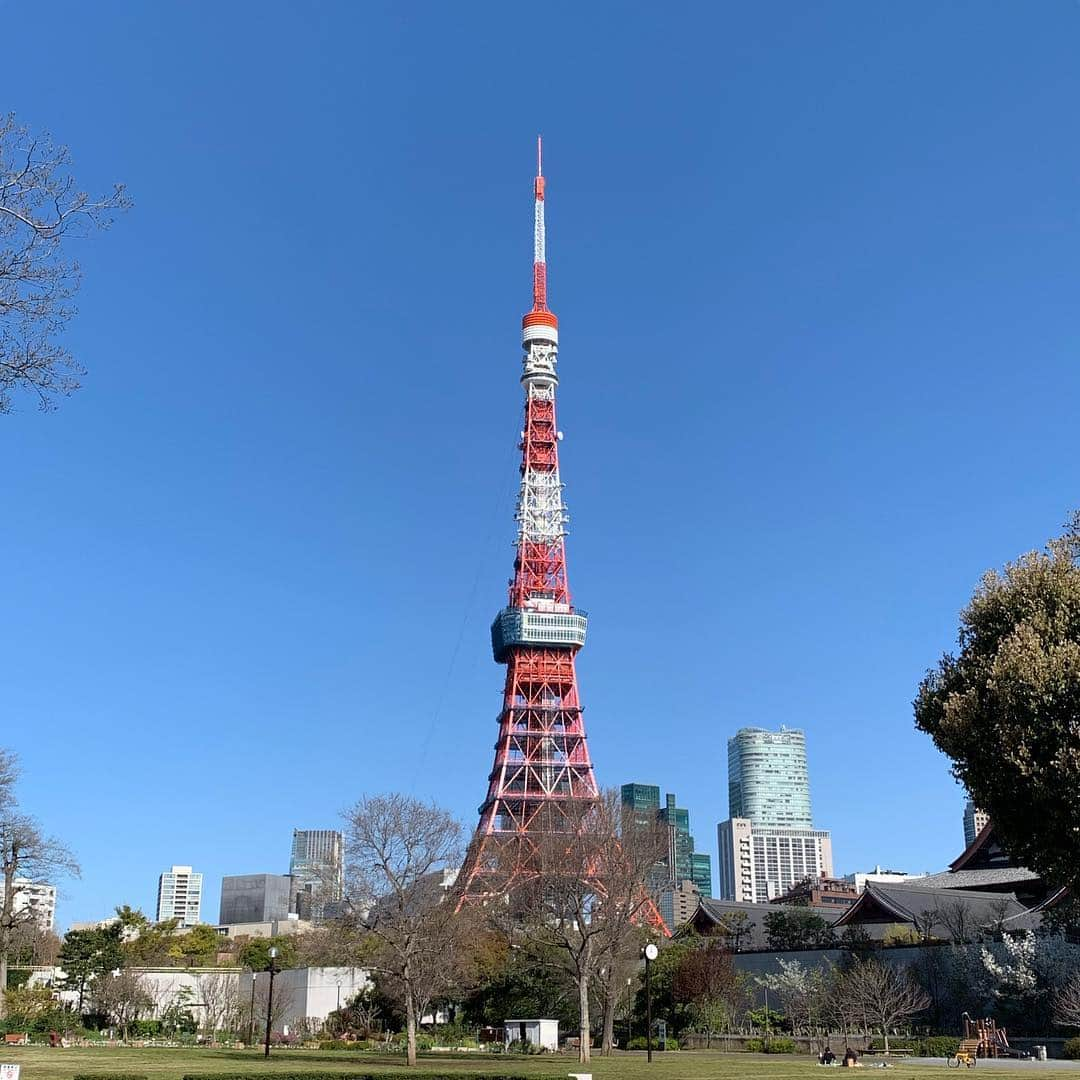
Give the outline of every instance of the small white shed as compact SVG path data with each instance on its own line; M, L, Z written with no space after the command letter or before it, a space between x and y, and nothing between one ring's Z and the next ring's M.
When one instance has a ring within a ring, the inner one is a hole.
M520 1041L548 1051L557 1051L559 1034L558 1029L558 1019L508 1019L504 1021L506 1046L515 1041Z

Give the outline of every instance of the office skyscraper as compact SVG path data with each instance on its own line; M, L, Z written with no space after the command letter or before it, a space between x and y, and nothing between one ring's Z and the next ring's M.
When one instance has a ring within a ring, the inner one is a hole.
M660 811L660 786L634 783L628 783L621 786L620 792L622 806L632 812L635 823L642 826L654 823L657 819Z
M724 900L766 902L782 895L801 880L833 877L831 835L825 830L760 827L745 818L733 818L718 824L719 870L720 898Z
M782 728L778 733L757 728L744 728L728 741L729 820L718 824L720 898L727 900L764 902L782 895L800 881L834 875L830 832L813 828L804 732Z
M157 908L157 922L176 918L179 927L191 927L200 923L202 874L193 872L192 866L175 865L159 876Z
M703 896L712 897L710 855L694 852L694 839L690 831L689 811L676 806L676 795L667 793L662 807L660 800L660 788L654 785L629 783L621 786L620 792L622 805L630 812L633 822L642 827L659 823L667 827L666 852L663 861L652 876L651 887L657 891L663 886L677 886L684 881L692 881Z
M728 742L729 818L749 819L754 825L781 828L811 829L812 821L805 739L803 731L785 729L775 732L757 728L742 728Z
M982 810L977 808L971 800L966 800L963 819L964 827L965 849L971 846L977 836L989 821L989 815Z
M317 921L329 915L341 901L343 893L343 835L335 830L294 830L290 860L290 874L293 880L293 908L301 917Z
M219 913L219 923L223 925L270 922L287 919L293 902L293 879L287 875L253 874L222 877Z

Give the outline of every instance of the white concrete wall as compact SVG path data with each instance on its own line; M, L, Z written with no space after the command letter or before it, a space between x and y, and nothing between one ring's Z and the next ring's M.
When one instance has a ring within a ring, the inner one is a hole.
M274 1031L282 1033L286 1025L293 1034L304 1020L317 1029L321 1027L331 1013L340 1007L344 1007L352 997L373 984L368 969L345 967L319 967L287 970L275 974L274 987L275 999L281 993L286 1004L281 1017L275 1021ZM269 974L264 972L256 974L256 992L264 1001Z

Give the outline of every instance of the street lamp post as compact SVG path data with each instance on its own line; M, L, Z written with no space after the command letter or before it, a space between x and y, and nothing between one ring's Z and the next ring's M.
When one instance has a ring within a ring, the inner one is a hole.
M253 1043L254 1039L255 1015L255 995L257 976L256 972L251 972L251 997L249 1015L248 1035L247 1042L250 1047Z
M632 978L628 977L626 981L627 987L627 1044L626 1049L629 1051L632 1038L632 996L631 992Z
M270 1054L270 1045L271 1033L273 989L276 966L275 962L278 952L276 947L270 947L269 952L269 980L266 1023L264 1051L264 1057L268 1058Z
M647 1060L651 1064L652 1058L652 1023L651 1000L651 962L658 957L658 949L654 943L650 942L643 948L642 953L645 963L646 1018L647 1030L646 1034Z

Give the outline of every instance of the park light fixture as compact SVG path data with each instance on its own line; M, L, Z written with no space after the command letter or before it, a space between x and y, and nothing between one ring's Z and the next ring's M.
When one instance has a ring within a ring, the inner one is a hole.
M652 1063L652 1023L651 1000L651 973L650 964L658 957L658 949L655 943L649 941L641 951L645 962L646 1017L646 1034L647 1062Z
M268 952L269 960L269 981L264 1050L264 1057L269 1058L270 1052L273 988L276 966L275 962L278 955L277 947L271 947Z

